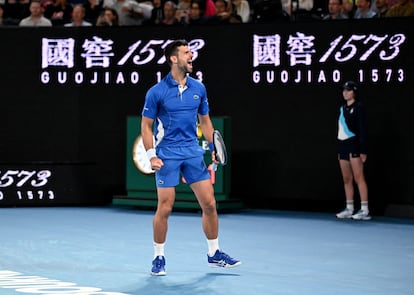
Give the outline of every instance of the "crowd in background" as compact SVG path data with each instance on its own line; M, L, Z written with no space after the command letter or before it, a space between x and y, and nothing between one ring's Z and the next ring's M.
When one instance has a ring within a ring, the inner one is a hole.
M145 25L150 26L191 25L210 24L264 23L286 21L311 20L349 19L392 17L405 17L414 16L414 0L0 0L0 26L141 26Z

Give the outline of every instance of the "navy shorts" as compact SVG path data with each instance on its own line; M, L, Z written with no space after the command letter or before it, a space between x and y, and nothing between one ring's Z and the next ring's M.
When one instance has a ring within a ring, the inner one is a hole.
M183 176L187 184L205 180L210 178L210 174L207 168L203 157L195 157L191 158L182 160L172 159L163 160L164 164L158 172L157 170L155 174L156 178L156 186L161 188L164 187L173 187L179 185L180 176Z
M339 159L341 160L345 160L349 161L350 157L355 158L356 158L360 157L360 153L359 144L354 140L345 140L343 141L339 141Z

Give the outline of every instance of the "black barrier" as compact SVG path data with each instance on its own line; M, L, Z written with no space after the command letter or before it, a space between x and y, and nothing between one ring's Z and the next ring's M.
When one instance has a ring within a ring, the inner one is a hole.
M44 206L67 205L89 205L98 204L100 201L96 194L96 183L92 182L93 177L97 169L95 163L57 162L22 162L20 163L0 163L0 206Z
M8 40L0 46L2 98L0 102L2 123L0 149L1 160L21 162L40 161L73 161L97 163L98 167L92 177L103 202L110 202L112 195L125 193L125 169L126 117L140 114L146 90L161 79L168 70L162 54L163 48L174 38L184 38L188 40L194 53L194 76L207 85L212 116L230 116L232 121L232 195L251 206L268 208L279 206L284 199L294 203L343 202L343 194L336 153L337 108L341 102L341 86L346 79L361 83L360 94L368 112L370 150L366 166L372 204L381 209L388 203L414 203L412 181L414 174L412 150L414 142L410 133L412 103L413 59L412 55L413 41L412 18L263 24L246 24L226 26L160 28L138 27L103 28L1 28L0 40Z

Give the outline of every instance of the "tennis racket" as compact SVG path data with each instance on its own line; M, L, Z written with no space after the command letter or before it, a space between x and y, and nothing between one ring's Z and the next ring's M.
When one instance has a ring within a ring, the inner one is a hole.
M228 156L227 157L227 152L224 140L221 134L218 130L214 130L213 135L213 142L215 153L216 160L219 162L218 164L223 166L227 164ZM212 167L213 171L217 171L217 164L213 162Z

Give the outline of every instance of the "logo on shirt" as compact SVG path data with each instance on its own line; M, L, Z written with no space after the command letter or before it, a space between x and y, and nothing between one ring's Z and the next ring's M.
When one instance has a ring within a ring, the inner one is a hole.
M194 95L193 98L194 99L198 99L201 98L197 95Z

